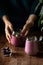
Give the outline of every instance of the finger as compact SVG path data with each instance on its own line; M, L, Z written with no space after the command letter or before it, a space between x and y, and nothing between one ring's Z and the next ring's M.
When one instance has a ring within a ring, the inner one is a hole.
M13 30L13 26L12 25L9 26L12 33Z
M10 38L12 36L8 33L6 33L6 37Z
M6 35L6 37L9 43L10 43L10 40L8 35Z
M5 29L6 36L7 34L10 38L10 34L8 30L8 29Z
M26 30L26 29L25 25L21 31L22 34L25 34Z
M30 31L26 31L24 35L26 38L27 36L29 32Z

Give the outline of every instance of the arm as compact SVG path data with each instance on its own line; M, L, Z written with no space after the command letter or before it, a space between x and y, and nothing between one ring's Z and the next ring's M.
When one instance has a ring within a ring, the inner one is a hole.
M25 25L23 27L22 31L21 31L24 36L27 36L28 32L29 34L29 30L34 24L34 22L37 18L37 11L35 11L35 7L37 6L39 1L37 0L35 0L31 8L30 15L27 20Z
M2 19L5 24L5 31L6 37L9 43L10 43L10 39L11 33L13 30L13 26L6 15L4 15L3 17L2 15Z
M33 14L31 15L30 15L25 24L23 27L22 31L21 31L24 36L25 38L29 32L30 28L34 25L34 22L37 18L37 16Z
M4 0L2 0L0 1L0 19L2 19L5 24L5 34L6 34L6 37L8 41L10 42L9 38L10 38L10 31L12 32L13 31L13 27L11 23L9 20L8 16L7 16L7 12L6 11ZM11 30L9 31L9 30Z

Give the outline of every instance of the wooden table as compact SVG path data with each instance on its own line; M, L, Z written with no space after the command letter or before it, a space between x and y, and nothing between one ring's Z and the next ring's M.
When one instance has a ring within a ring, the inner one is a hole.
M24 46L23 48L19 47L15 47L9 44L4 35L0 35L0 65L43 65L43 54L39 54L36 56L30 56L26 54L25 54L24 50ZM1 47L2 48L7 46L9 46L13 51L13 53L12 56L8 57L3 56L1 51ZM14 53L15 52L16 50L16 53Z

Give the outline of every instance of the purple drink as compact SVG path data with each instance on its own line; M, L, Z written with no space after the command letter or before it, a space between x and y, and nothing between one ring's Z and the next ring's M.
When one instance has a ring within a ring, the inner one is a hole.
M20 41L20 37L17 37L12 35L10 40L12 45L18 46L21 42Z
M23 38L18 32L14 33L13 31L13 34L11 36L10 41L12 45L17 46L21 46L23 42Z
M25 48L25 53L29 55L36 55L38 51L38 44L37 40L33 39L35 40L32 41L28 39L26 39Z

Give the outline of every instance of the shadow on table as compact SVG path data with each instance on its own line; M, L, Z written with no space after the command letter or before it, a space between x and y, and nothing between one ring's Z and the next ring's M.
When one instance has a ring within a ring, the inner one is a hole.
M37 55L32 55L33 57L42 58L43 58L43 53L39 53L41 52L37 53Z
M19 57L23 57L25 56L21 53L15 52L17 53L12 53L12 55L11 56L15 58Z
M43 58L43 53L38 53L37 56L39 58Z
M21 53L15 52L17 53L12 53L12 57L16 58L19 57L24 57L25 55ZM43 58L43 53L39 53L41 52L37 53L37 55L32 55L33 57L42 58Z

